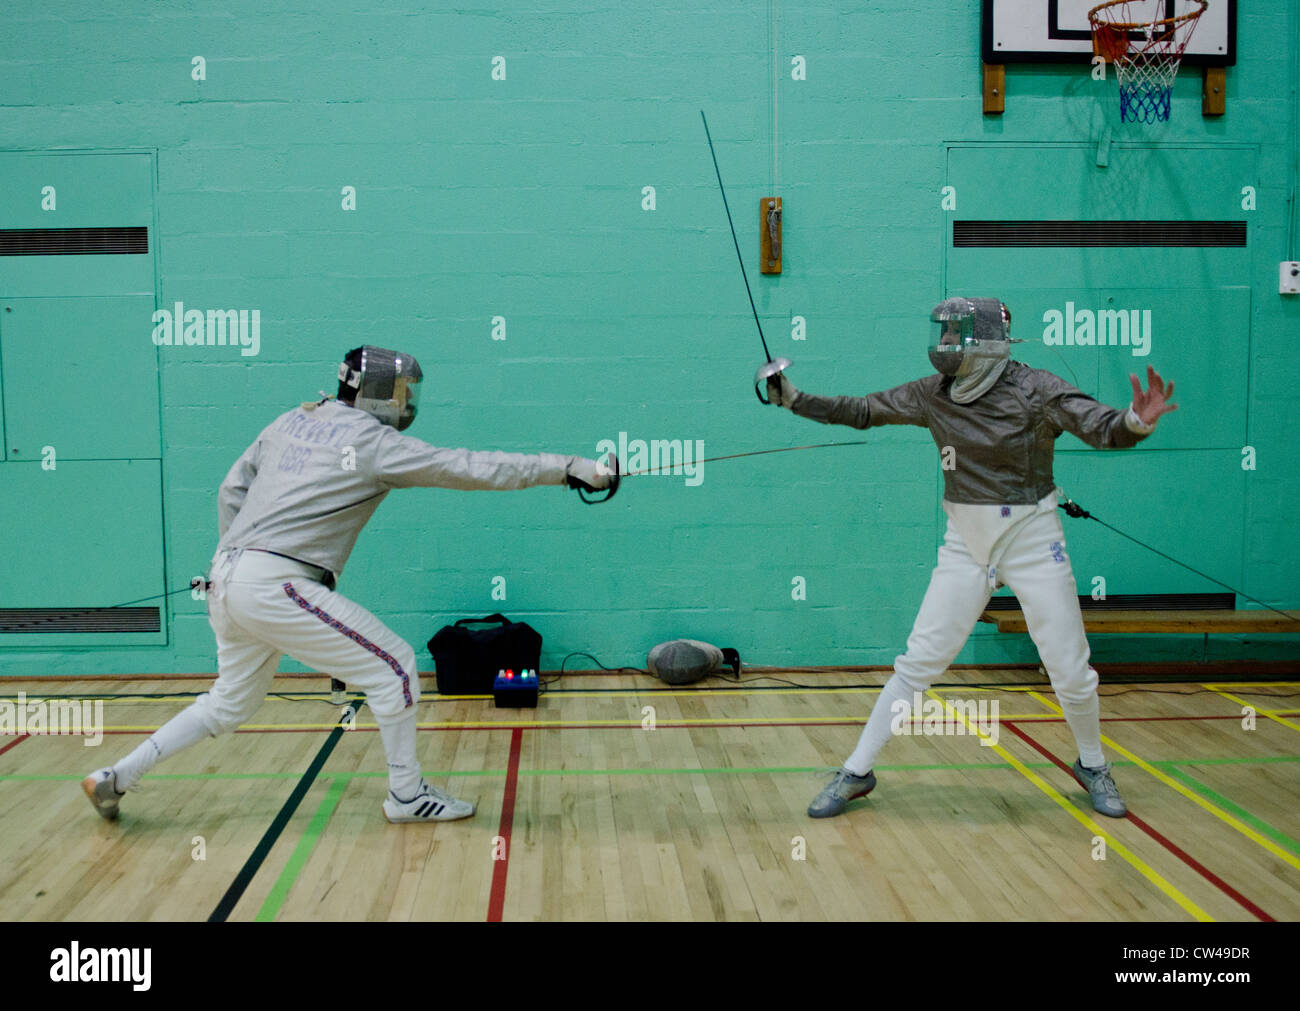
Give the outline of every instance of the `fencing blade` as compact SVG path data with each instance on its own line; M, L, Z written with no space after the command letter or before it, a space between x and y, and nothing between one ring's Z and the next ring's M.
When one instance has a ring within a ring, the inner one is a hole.
M794 447L785 447L755 451L751 451L702 459L694 462L696 465L734 459L764 455L843 446L856 446L869 444L870 440L858 440L856 441L816 444ZM639 476L664 472L676 468L680 469L683 465L679 463L666 465L658 467L626 472L623 477Z
M767 346L749 283L724 187L705 113L701 109L701 115L729 226L745 286L766 359L768 363L759 370L761 375L755 378L755 393L760 402L766 405L771 402L762 395L760 383L771 376L782 372L793 363L787 358L779 358L774 361ZM762 375L765 368L771 370Z

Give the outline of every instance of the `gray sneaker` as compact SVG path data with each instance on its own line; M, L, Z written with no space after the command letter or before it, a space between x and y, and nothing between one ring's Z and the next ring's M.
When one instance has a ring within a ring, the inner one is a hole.
M818 795L810 805L807 812L810 817L817 818L833 817L842 813L850 801L868 794L876 787L876 778L873 771L869 771L865 776L857 776L842 768L835 773L831 781Z
M1096 771L1083 766L1080 760L1076 760L1072 771L1077 781L1088 790L1095 810L1104 815L1118 818L1126 815L1127 808L1113 780L1109 763Z
M106 820L115 820L118 816L120 799L124 794L116 790L116 780L114 770L110 767L98 770L86 777L82 782L82 788L99 815Z

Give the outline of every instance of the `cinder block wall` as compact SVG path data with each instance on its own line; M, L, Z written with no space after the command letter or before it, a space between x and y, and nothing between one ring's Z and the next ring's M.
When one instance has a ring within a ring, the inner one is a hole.
M1300 486L1292 424L1300 409L1300 366L1293 352L1300 307L1277 294L1277 261L1294 256L1296 30L1280 33L1275 15L1243 10L1225 118L1202 118L1196 70L1176 82L1173 122L1154 130L1119 125L1113 82L1090 82L1083 67L1010 68L1005 116L981 115L978 2L782 3L774 21L771 3L576 4L547 0L490 11L437 2L161 4L128 0L113 7L53 0L0 13L7 50L0 60L0 150L146 150L156 155L157 305L261 310L260 353L203 347L159 348L166 587L177 588L205 569L216 542L216 490L229 465L273 416L333 386L339 356L361 342L396 346L417 355L428 377L415 435L439 445L594 455L601 440L684 440L707 456L864 437L814 425L755 402L748 381L761 356L699 116L706 109L771 351L796 359L793 380L816 393L866 393L924 375L927 310L942 297L952 213L940 207L951 144L1095 146L1109 129L1115 145L1245 145L1256 153L1258 209L1224 208L1220 217L1249 220L1250 323L1233 332L1171 334L1149 360L1177 380L1182 364L1250 343L1248 437L1259 463L1220 522L1245 529L1242 558L1213 574L1278 607L1300 605L1299 550L1288 529ZM445 621L498 610L533 623L545 636L544 667L583 649L610 665L641 664L649 645L682 634L736 646L755 664L889 663L902 650L941 538L939 455L923 430L876 429L869 445L706 464L698 484L683 475L633 478L610 505L588 507L560 488L492 495L421 489L392 494L363 535L339 586L414 643L426 669L425 640ZM215 650L202 605L181 594L168 605L168 645L133 649L0 649L6 674L213 671ZM1189 514L1219 509L1211 480L1073 488L1075 497L1122 528L1132 519L1157 546L1176 542ZM784 275L758 276L758 199L776 191L786 200ZM1100 658L1200 658L1204 644L1196 637L1093 640ZM1030 642L981 630L958 662L1029 662ZM1112 535L1072 543L1078 577L1143 549ZM1114 217L1164 217L1167 197L1204 181L1169 177ZM1294 643L1220 640L1210 655L1256 658L1294 653ZM1179 386L1179 400L1214 404L1216 388ZM1113 382L1097 394L1122 407L1128 387ZM1155 472L1170 455L1155 436L1148 461ZM72 565L50 530L50 565ZM105 425L113 425L113 382L104 381ZM1131 577L1117 592L1160 591ZM46 381L7 373L3 384Z

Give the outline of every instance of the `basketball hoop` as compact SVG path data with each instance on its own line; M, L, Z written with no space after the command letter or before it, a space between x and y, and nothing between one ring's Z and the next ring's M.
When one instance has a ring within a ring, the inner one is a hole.
M1183 0L1183 5L1195 8L1169 18L1140 19L1151 9L1167 5L1149 0L1110 0L1091 9L1088 15L1092 31L1094 54L1115 65L1120 90L1121 122L1152 123L1170 118L1172 86L1184 53L1199 19L1208 7L1207 0ZM1177 10L1178 2L1167 4L1169 10Z

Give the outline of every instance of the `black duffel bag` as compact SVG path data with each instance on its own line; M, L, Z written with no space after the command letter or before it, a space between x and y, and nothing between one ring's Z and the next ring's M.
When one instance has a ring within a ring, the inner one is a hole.
M497 672L509 669L517 673L525 668L537 672L542 644L542 636L526 623L512 621L498 613L479 619L464 619L438 630L426 644L435 666L438 693L445 695L491 695ZM474 625L490 625L494 627L478 629L466 627Z

